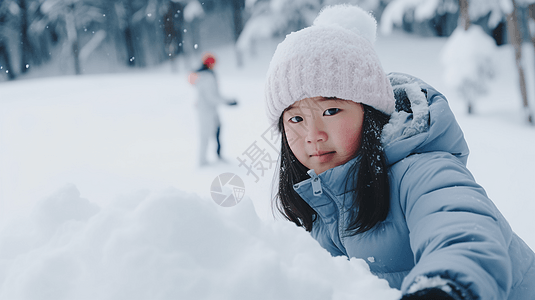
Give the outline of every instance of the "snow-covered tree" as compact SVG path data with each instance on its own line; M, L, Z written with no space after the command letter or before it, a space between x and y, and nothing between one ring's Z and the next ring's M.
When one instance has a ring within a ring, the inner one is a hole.
M297 0L293 1L289 0L260 0L258 1L246 1L246 9L250 10L251 15L237 41L237 46L240 51L249 51L254 53L254 44L256 40L268 38L275 36L287 34L293 31L296 31L312 24L321 7L321 0Z
M40 7L42 1L38 0L6 0L0 2L0 18L2 19L0 29L0 35L4 36L2 39L11 54L11 60L18 60L19 63L11 62L11 70L15 69L19 73L26 73L32 66L42 64L50 59L50 52L48 48L49 41L54 42L57 37L54 30L49 30L49 26L40 21L43 17ZM11 75L15 73L10 71Z
M192 49L197 50L200 43L200 18L194 16L192 22L185 21L186 6L201 8L192 12L205 10L209 14L218 12L209 10L234 8L233 18L228 19L229 24L221 24L222 27L230 26L234 19L234 30L238 29L244 0L210 1L213 5L209 6L198 0L0 0L0 65L3 70L0 80L31 70L35 66L50 61L60 65L60 70L75 70L74 73L81 73L88 66L87 62L100 54L102 64L113 68L117 63L140 67L157 64L175 56L183 54L185 42ZM291 7L302 0L283 4ZM288 17L288 22L292 22L296 18ZM300 8L293 10L301 14ZM309 0L316 3L321 0Z
M183 51L183 44L185 32L184 15L184 8L189 1L187 0L116 0L115 11L119 20L119 26L122 36L121 40L125 41L125 49L129 65L142 67L152 63L158 63L169 58L169 51L170 47L165 45L173 45L173 55L180 55Z
M360 7L366 11L370 11L372 12L376 11L383 5L387 2L389 2L390 1L378 0L324 0L322 5L332 5L341 4L348 3L346 4L356 5ZM377 14L375 17L378 18Z
M410 24L426 22L447 12L452 13L460 12L460 28L455 29L442 54L441 60L444 64L446 82L462 96L468 102L468 112L472 111L473 100L486 91L487 81L492 78L493 70L492 59L495 45L488 36L482 35L483 29L472 29L471 23L487 19L486 28L493 29L506 20L511 44L515 49L515 58L518 71L522 100L529 122L533 122L532 114L529 108L525 78L522 62L522 34L519 26L517 8L521 6L526 7L535 2L535 0L393 0L387 5L381 18L380 30L385 34L389 34L395 26L400 27ZM531 25L531 26L535 32L535 25ZM473 44L476 40L481 44ZM530 22L535 24L535 20ZM535 38L533 40L535 48Z
M34 22L43 24L40 26L34 26L32 30L35 35L40 35L47 26L55 25L60 31L64 32L66 38L64 42L62 52L66 55L72 55L74 66L75 74L81 74L80 55L81 47L80 43L79 32L83 32L88 25L94 22L104 22L105 16L99 7L92 5L92 1L76 0L44 0L40 5L40 12L43 17L34 21ZM94 36L98 40L102 40L103 32ZM93 49L95 45L90 45Z
M505 18L505 14L503 5L502 0L467 0L469 4L468 12L471 20L475 21L489 14L488 24L487 24L489 28L495 28Z
M381 17L380 28L381 32L386 35L391 33L394 27L399 27L408 26L415 28L413 25L418 24L432 23L431 30L433 30L435 35L446 35L449 33L448 24L449 26L447 15L456 13L458 10L458 4L457 0L392 0L385 8Z
M528 122L533 123L533 114L529 107L528 96L524 68L522 62L522 50L523 36L518 17L519 15L518 10L519 6L526 7L531 4L535 3L535 0L470 0L469 11L471 21L480 18L486 15L490 15L488 22L489 28L494 28L500 22L506 19L510 42L515 50L515 61L519 75L519 85L524 109ZM527 30L532 31L531 36L535 35L535 25L532 30L529 25ZM535 39L533 39L534 46L535 48Z
M466 101L468 106L468 113L472 113L474 104L477 99L488 92L489 85L495 74L496 56L496 45L493 39L478 25L471 25L466 31L464 26L459 26L450 37L444 47L441 54L441 62L444 68L444 78L446 85L458 93L459 97Z
M478 11L470 8L475 4L467 0L459 0L459 4L460 12L458 26L446 43L441 54L441 60L444 70L444 79L446 84L460 96L467 104L469 115L473 112L474 103L483 95L488 93L489 83L493 78L495 71L496 44L492 38L484 32L480 26L471 24L472 15L476 18L480 18L481 9Z

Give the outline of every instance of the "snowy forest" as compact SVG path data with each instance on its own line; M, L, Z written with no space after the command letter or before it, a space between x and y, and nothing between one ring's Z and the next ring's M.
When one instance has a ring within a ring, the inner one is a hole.
M333 257L305 231L273 212L272 202L280 145L265 117L264 96L266 74L277 45L290 33L309 26L324 6L344 3L357 4L377 18L377 37L374 47L385 71L411 74L430 84L446 97L470 149L467 167L514 230L530 248L535 249L535 184L535 118L535 0L37 0L0 0L0 300L144 299L267 299L399 300L402 293L369 271L375 255L362 259ZM189 79L200 66L205 53L213 54L217 62L214 68L222 97L234 100L236 105L219 107L221 126L221 159L216 153L215 140L208 145L208 165L198 164L200 127L196 107L196 90ZM213 198L213 185L222 175L231 173L242 179L243 200L233 207L218 206ZM251 150L257 150L257 161L250 162Z
M514 45L518 71L519 87L528 122L534 122L529 107L527 84L521 56L535 53L522 53L522 43L535 43L534 5L532 0L373 0L301 0L297 1L275 0L205 0L114 0L110 1L88 0L3 0L0 5L0 81L12 80L35 72L34 76L116 72L131 68L146 68L182 57L186 59L185 66L191 68L191 58L212 46L231 43L236 45L237 64L241 64L244 52L254 53L256 40L280 37L310 25L314 17L323 6L346 2L356 4L373 13L379 22L382 34L387 34L396 28L416 35L450 37L458 26L466 32L481 30L494 40L494 44L490 43L478 47L480 52L491 51L487 49L509 43ZM468 103L468 110L472 111L472 97L484 90L484 78L490 76L491 71L488 63L481 62L469 83L457 84ZM453 39L461 39L458 33ZM478 28L470 31L472 25Z

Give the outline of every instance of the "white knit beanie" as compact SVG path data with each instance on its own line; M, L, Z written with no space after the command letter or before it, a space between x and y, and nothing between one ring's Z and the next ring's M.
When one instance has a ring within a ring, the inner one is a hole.
M296 32L287 35L284 41L279 44L274 54L269 67L265 89L266 111L271 125L276 125L283 111L295 102L307 98L320 96L325 97L334 97L345 100L366 104L389 115L394 111L395 103L392 88L383 70L373 45L375 39L377 23L374 17L357 6L343 5L337 5L324 8L314 21L313 25Z

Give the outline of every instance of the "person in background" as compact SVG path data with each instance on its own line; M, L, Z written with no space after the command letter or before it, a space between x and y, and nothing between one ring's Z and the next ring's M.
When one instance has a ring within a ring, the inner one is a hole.
M370 14L355 6L342 5L324 8L311 26L290 34L278 45L269 66L265 88L266 109L270 124L278 127L281 134L280 169L275 205L285 218L306 230L332 255L364 259L374 274L387 280L391 287L402 290L402 300L518 300L535 299L535 253L512 230L508 223L467 168L468 146L444 95L418 78L400 73L385 74L374 48L376 21Z
M229 99L222 97L219 91L218 83L216 75L213 70L217 60L213 54L207 53L202 57L202 66L196 71L190 74L188 80L191 84L195 86L197 93L196 107L198 115L199 127L199 138L200 142L199 147L199 163L202 167L207 164L207 151L210 139L215 138L217 146L216 151L217 157L222 161L220 136L221 130L221 124L218 110L218 106L222 104L229 105L237 105L236 99Z

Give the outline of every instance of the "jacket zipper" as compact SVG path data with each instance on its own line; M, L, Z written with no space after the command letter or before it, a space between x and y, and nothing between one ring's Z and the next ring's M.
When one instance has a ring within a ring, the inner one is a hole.
M320 196L323 194L323 190L321 185L321 181L319 177L315 172L314 169L310 169L307 173L311 178L311 182L313 190L313 195L316 196Z
M321 180L318 175L317 175L313 169L310 169L307 173L311 178L311 182L314 196L321 196L323 193L323 189L321 184ZM327 189L325 189L325 190L327 194L331 199L334 203L338 210L338 236L341 243L345 250L345 246L344 241L341 234L343 230L342 225L342 209L336 202L334 195ZM347 252L340 249L340 250L345 253Z

